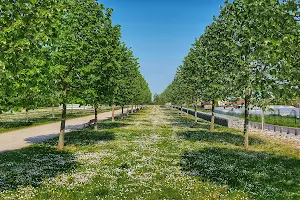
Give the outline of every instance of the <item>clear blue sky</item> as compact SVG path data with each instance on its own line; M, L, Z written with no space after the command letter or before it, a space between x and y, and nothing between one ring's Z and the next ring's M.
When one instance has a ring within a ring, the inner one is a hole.
M182 60L187 54L191 45L203 32L206 26L211 23L214 15L218 15L220 8L219 6L224 4L224 0L97 0L106 7L114 9L112 18L114 24L120 24L122 28L122 40L126 42L127 46L132 47L135 56L139 58L139 62L141 66L141 71L146 80L149 84L152 93L161 93L173 79L177 67L182 64Z

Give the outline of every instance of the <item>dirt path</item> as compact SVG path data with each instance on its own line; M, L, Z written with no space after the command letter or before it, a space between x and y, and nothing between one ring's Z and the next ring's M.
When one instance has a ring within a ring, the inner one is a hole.
M0 152L11 150L21 149L22 148L41 141L58 136L60 127L60 122L56 122L54 123L32 127L9 132L0 134ZM66 121L66 132L70 132L70 131L83 128L84 126L89 120L94 118L94 115L87 116L73 119L71 119ZM98 120L103 120L107 119L111 116L111 112L112 111L98 114ZM115 111L115 115L121 114L121 110Z

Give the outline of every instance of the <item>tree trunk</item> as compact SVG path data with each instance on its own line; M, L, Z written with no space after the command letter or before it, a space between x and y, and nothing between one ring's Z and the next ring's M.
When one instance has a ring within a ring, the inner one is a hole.
M214 114L215 108L215 100L213 100L212 103L212 108L211 121L210 132L214 132L214 124L215 118Z
M181 110L180 115L182 115L183 110L183 106L181 104L181 108L180 112Z
M59 150L63 150L64 146L64 140L65 130L66 116L66 111L67 113L66 103L67 89L67 85L65 82L63 85L63 104L62 115L60 131L59 139L57 149Z
M55 118L54 107L54 103L52 106L52 118Z
M248 131L249 123L249 112L250 90L247 88L245 92L245 108L244 125L244 146L247 150L248 149L249 141L249 129Z
M26 109L26 122L29 122L28 111L28 109Z
M115 105L113 103L112 108L112 122L116 121L115 120Z
M95 118L94 130L97 131L98 129L98 123L97 125L98 117L98 106L94 106L94 110Z
M261 115L261 120L262 126L261 124L261 129L264 130L264 108L262 108Z
M196 101L195 108L195 123L197 123L197 103Z

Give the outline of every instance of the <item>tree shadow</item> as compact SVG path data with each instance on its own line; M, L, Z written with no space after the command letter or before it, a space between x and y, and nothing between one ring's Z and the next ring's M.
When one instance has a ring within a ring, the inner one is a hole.
M198 131L190 131L177 133L177 135L181 138L186 139L192 141L214 142L216 142L224 144L231 144L239 146L242 146L244 142L244 136L242 135L237 134L233 134L229 132L212 132L200 130L196 130ZM249 136L249 145L262 144L266 143L263 140Z
M73 154L67 151L58 151L53 147L48 147L39 145L35 145L19 150L0 153L0 193L7 191L15 190L20 187L32 186L36 187L40 185L45 179L55 177L59 174L68 172L75 169L78 165Z
M30 137L24 139L24 141L28 142L26 143L30 143L32 144L41 142L46 140L49 139L53 138L58 136L60 134L54 133L52 134L43 135Z
M198 177L202 180L209 181L219 184L227 184L231 189L245 192L252 199L300 199L300 161L299 159L273 155L263 152L248 151L237 149L213 148L207 148L203 150L185 152L182 157L181 166L183 171L187 174Z
M24 122L20 121L13 122L9 121L11 122L5 122L1 121L0 124L0 128L6 129L15 128L21 127L25 127L33 125L34 122L32 121L25 122L24 120Z
M99 143L101 141L107 141L116 139L114 134L107 131L95 131L87 129L82 129L84 130L73 131L65 134L65 143L66 147L68 145L83 146L95 144ZM43 144L54 146L57 145L58 137L51 139L43 142Z
M177 116L170 119L170 121L172 126L183 127L190 128L194 128L209 129L211 123L203 121L200 119L199 118L196 124L194 119L191 119L184 116ZM220 127L217 125L215 125L215 127Z
M51 122L55 122L60 120L61 118L61 114L57 114L56 112L54 119L52 116L52 114L48 114L42 115L37 117L29 116L28 121L26 121L26 117L24 116L20 119L13 119L17 121L6 121L5 119L1 119L0 124L0 128L7 129L19 128L33 126L31 125L36 125ZM74 113L69 113L67 114L67 118L71 118L70 119L78 117L90 115L89 114L89 112L84 112L86 113L80 112L76 112ZM90 114L92 115L93 113L92 111Z
M106 120L99 123L99 121L97 124L99 129L109 129L120 128L128 126L130 124L125 123L121 121L117 121L113 122L108 120Z

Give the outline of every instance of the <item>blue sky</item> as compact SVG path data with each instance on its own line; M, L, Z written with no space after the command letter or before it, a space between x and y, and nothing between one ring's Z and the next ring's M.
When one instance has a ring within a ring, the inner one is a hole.
M139 62L141 66L141 71L146 80L149 84L152 93L161 93L173 79L177 67L182 64L182 60L187 54L191 45L203 32L206 26L212 22L213 15L218 15L220 8L219 6L224 4L224 0L97 0L106 7L114 9L112 18L114 24L120 24L122 27L122 40L126 42L127 46L132 47L135 56L139 58Z

